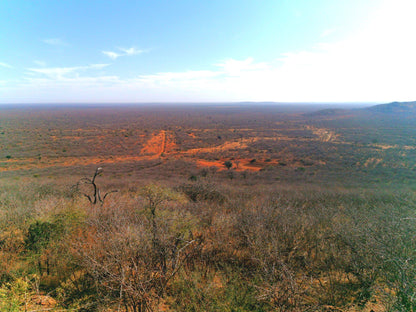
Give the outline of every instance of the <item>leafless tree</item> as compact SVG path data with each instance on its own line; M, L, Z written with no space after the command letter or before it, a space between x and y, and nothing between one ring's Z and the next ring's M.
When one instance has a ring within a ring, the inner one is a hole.
M90 203L95 205L95 204L99 203L103 204L107 196L112 193L118 192L118 190L113 190L106 192L102 197L100 188L97 186L96 182L96 178L101 175L103 171L102 167L98 167L95 171L94 175L90 178L85 177L79 180L77 184L75 186L76 190L79 190L80 186L83 185L88 185L92 186L92 191L89 195L87 192L81 191L80 191L82 195L83 195L88 199Z
M88 226L73 245L79 257L80 264L93 278L99 293L104 304L116 306L118 311L144 312L155 311L159 302L164 296L169 284L188 259L194 254L199 241L186 231L186 223L182 229L176 227L180 223L179 216L167 218L158 214L159 209L163 209L162 203L168 200L169 196L168 191L156 186L147 186L141 193L145 205L135 208L122 205L116 201L111 201L108 205L100 207L95 214L91 215L87 222ZM139 217L147 214L145 218Z

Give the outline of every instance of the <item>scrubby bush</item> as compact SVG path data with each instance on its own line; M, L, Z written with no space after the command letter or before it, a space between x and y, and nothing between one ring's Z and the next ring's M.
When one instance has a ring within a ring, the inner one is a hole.
M204 201L223 203L226 201L226 196L221 193L214 184L210 183L198 182L194 182L196 183L184 184L180 185L177 189L182 192L193 202Z
M20 309L34 300L19 295L23 293L47 292L57 300L56 307L81 311L98 311L106 309L133 311L148 311L162 309L181 311L209 310L260 311L317 311L362 309L369 312L376 305L395 311L415 311L416 245L415 196L412 192L333 189L324 189L318 186L274 185L247 183L241 185L225 183L211 178L190 182L186 180L178 186L147 183L128 188L110 197L101 205L91 205L79 195L69 197L60 189L56 189L50 184L35 188L44 195L40 196L23 184L15 188L4 184L0 196L0 293L4 310Z

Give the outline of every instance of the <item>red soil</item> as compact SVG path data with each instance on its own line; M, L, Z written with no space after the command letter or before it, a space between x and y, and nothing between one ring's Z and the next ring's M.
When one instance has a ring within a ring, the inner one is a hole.
M190 158L195 161L199 167L215 167L221 170L227 170L223 163L230 159L206 160L198 157L198 154L215 154L219 152L230 150L245 149L249 143L257 139L244 139L236 141L229 141L217 146L191 149L186 151L179 152L173 138L173 134L162 129L160 132L153 134L151 138L146 142L141 150L139 155L134 155L132 151L126 153L128 155L90 156L77 157L73 156L67 157L55 157L51 158L45 157L41 159L35 158L18 158L5 160L0 168L0 172L5 171L37 169L53 167L67 167L83 165L97 165L113 163L123 163L141 161L155 159L165 156L177 158ZM253 163L248 159L241 158L232 160L233 165L232 169L236 171L259 171L268 165L278 163L274 161L268 162L259 160ZM75 141L78 138L74 137Z

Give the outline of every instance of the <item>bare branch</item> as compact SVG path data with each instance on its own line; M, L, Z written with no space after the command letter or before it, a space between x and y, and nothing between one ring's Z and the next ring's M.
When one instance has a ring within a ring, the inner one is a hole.
M117 190L113 190L105 193L103 198L102 196L101 198L101 191L99 187L97 186L96 182L96 178L101 175L103 171L102 167L98 167L95 171L93 176L90 178L84 177L79 180L74 187L78 191L81 184L84 184L91 185L93 189L92 194L88 194L85 192L81 192L81 194L87 198L91 204L95 204L99 203L103 204L105 199L109 194L114 193L119 191Z

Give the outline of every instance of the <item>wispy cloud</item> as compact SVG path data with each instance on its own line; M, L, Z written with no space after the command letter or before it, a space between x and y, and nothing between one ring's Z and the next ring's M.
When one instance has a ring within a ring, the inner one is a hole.
M110 51L102 51L103 55L104 54L112 59L116 59L121 56L124 54L122 54Z
M46 76L56 78L60 78L64 76L65 75L78 71L82 68L80 67L55 67L53 68L27 68L30 72L35 73L46 75Z
M0 67L9 68L14 68L12 66L6 63L2 62L0 62Z
M123 54L126 55L135 55L140 54L144 52L143 50L137 49L134 47L130 47L132 48L117 48L125 53Z
M65 41L59 38L47 38L42 40L44 43L55 46L68 46L69 44Z
M88 70L93 69L103 69L103 68L108 66L110 64L93 64L86 66L64 67L59 67L37 68L27 68L28 71L32 74L40 74L45 76L51 79L62 79L69 75L78 75L79 72Z
M121 47L117 48L117 49L122 52L106 51L102 51L102 53L109 57L113 59L116 59L122 56L130 56L140 54L144 52L144 50L141 50L134 47L128 48L119 48Z

